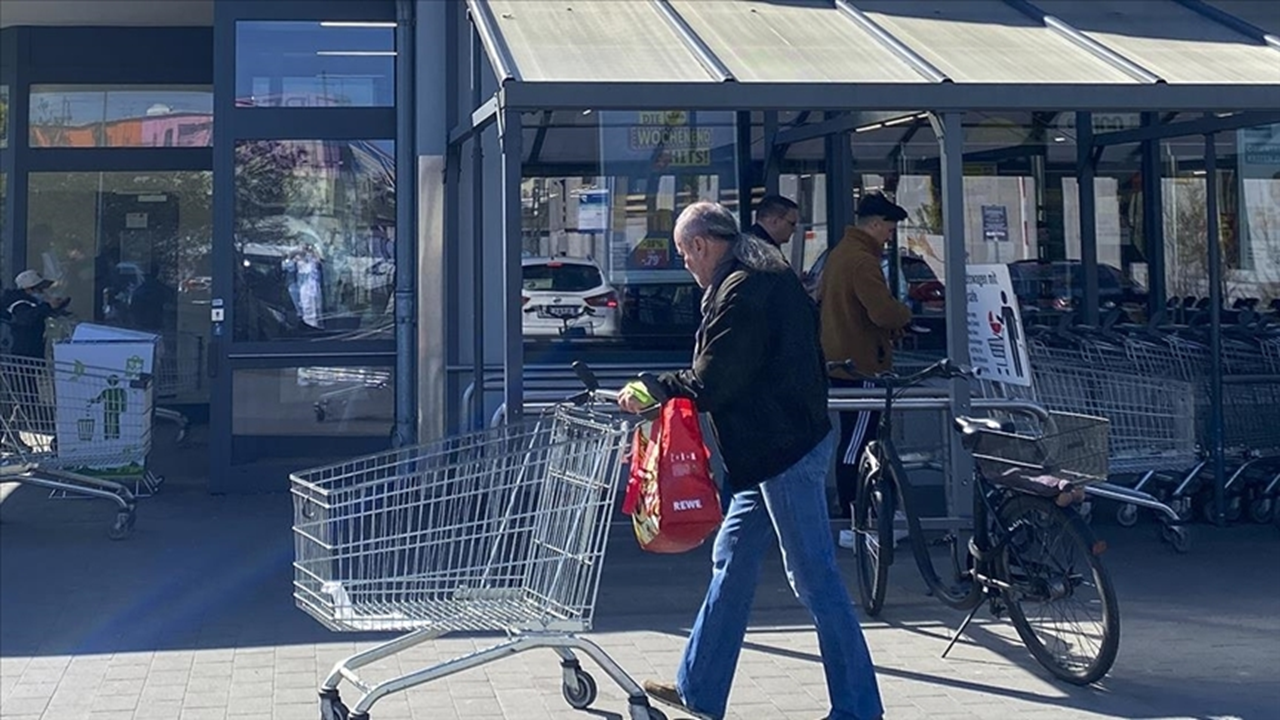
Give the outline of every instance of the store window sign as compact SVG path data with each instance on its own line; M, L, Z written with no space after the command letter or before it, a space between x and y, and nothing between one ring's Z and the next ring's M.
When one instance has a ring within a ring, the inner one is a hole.
M970 362L978 379L1026 387L1031 386L1031 369L1016 295L1013 290L1008 266L1003 264L971 264L966 266L967 322Z
M1007 242L1009 238L1007 207L1000 205L983 205L981 209L982 217L982 226L983 240L991 242Z
M582 190L578 194L578 219L577 228L579 232L601 232L608 229L609 207L609 191L605 189Z
M681 208L698 199L719 200L720 185L736 179L735 116L733 112L701 112L674 110L599 112L602 172L610 184L608 198L602 201L611 207L594 210L580 209L579 224L586 229L603 213L610 282L626 284L686 283L691 280L673 244L672 233L675 218ZM644 216L614 217L614 205L638 203L643 198Z

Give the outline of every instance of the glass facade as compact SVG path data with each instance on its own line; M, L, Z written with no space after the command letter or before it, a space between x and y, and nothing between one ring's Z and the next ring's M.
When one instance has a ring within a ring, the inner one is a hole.
M395 216L394 141L333 141L271 140L238 142L235 147L235 339L246 341L329 338L364 339L388 337L393 319Z
M57 282L52 292L71 298L71 322L50 329L55 339L82 321L160 333L161 403L225 406L220 421L236 465L295 456L307 439L355 437L386 444L394 417L389 366L397 350L394 329L397 237L397 196L396 143L423 145L423 138L397 138L395 5L368 3L221 3L197 53L183 49L175 28L124 28L93 56L126 58L97 69L84 52L32 55L29 49L58 43L34 38L23 51L8 53L0 93L0 283L28 267ZM939 143L927 114L916 108L871 113L779 112L779 130L846 119L847 144L815 136L768 152L764 113L615 108L522 113L520 339L527 364L548 368L582 356L600 364L665 366L687 360L702 296L675 252L671 232L680 210L698 200L715 200L740 213L772 188L799 204L799 226L784 251L798 272L812 271L841 236L859 199L872 190L886 193L909 212L883 259L884 270L931 337L913 340L938 351L945 341L946 263ZM1075 111L970 112L964 116L963 212L966 262L1008 265L1022 309L1049 314L1083 309L1085 278ZM1207 206L1203 134L1157 141L1157 158L1144 179L1143 144L1098 149L1094 196L1100 301L1144 322L1155 291L1195 305L1207 296ZM1280 308L1280 124L1217 133L1217 202L1227 303ZM488 368L501 361L500 312L489 308L501 281L501 144L485 129L479 214L460 199L445 231L446 286L484 322L477 342L465 312L445 311L449 327L418 326L415 331L449 343L449 383L472 368L467 354L479 349ZM1095 113L1094 134L1137 129L1144 123L1140 113ZM461 155L464 193L472 190L469 144ZM484 246L479 268L468 268L466 242ZM1160 122L1197 121L1205 114L1164 113ZM159 47L154 59L127 55L132 46ZM465 126L471 109L464 98L451 124ZM465 86L470 65L457 62L458 84ZM468 292L478 277L484 293Z
M159 171L155 172L41 172L28 174L27 265L55 283L53 293L70 299L70 325L81 321L158 333L164 339L158 398L173 402L207 402L209 389L200 376L205 362L210 295L212 232L212 173L207 171Z
M738 169L734 114L697 112L584 111L525 116L528 148L541 133L546 136L537 156L528 159L522 191L524 260L523 329L531 360L546 351L548 343L570 342L607 351L625 348L685 348L698 321L700 292L675 251L672 232L680 209L701 199L738 207ZM569 165L582 170L574 173L560 172Z
M213 86L156 86L33 85L30 92L29 143L32 148L73 147L207 147L212 144Z
M236 106L243 107L326 108L331 107L388 107L394 105L394 22L301 21L242 21L236 23Z

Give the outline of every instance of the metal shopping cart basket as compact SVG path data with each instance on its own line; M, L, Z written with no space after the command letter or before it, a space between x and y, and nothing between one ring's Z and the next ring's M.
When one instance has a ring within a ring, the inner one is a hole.
M107 499L117 504L118 512L108 534L113 540L125 537L134 526L137 494L120 480L137 479L146 473L145 463L150 447L149 376L127 376L121 371L0 354L0 481L21 483L51 490L51 497L78 497Z
M596 644L575 634L590 630L613 506L630 427L623 419L594 411L588 406L560 405L538 417L413 448L400 449L290 475L294 506L295 568L294 595L297 605L332 631L408 631L403 635L338 662L320 687L323 720L367 719L370 708L385 696L530 649L550 648L561 658L564 697L573 708L587 709L597 697L596 681L580 667L575 650L590 656L629 695L629 720L658 720L664 716L650 706L642 689ZM450 632L506 632L507 640L489 648L382 682L366 683L357 674L358 669ZM363 693L350 709L340 701L338 685L345 678Z

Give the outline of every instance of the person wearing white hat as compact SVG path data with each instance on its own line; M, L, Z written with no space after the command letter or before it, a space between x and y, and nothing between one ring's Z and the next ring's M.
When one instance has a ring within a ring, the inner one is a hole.
M41 359L45 357L45 332L46 320L51 317L64 314L70 297L49 302L44 293L54 283L33 270L29 269L19 273L15 279L16 288L6 291L0 301L6 320L11 326L12 345L8 352L14 355Z

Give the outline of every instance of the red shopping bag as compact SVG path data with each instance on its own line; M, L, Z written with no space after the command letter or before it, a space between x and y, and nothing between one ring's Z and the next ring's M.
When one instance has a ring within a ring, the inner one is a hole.
M709 452L703 440L697 413L692 401L682 398L666 401L647 438L643 425L635 431L631 470L622 511L632 516L635 533L642 548L654 553L681 553L699 546L720 524L722 516L718 492L712 477Z

